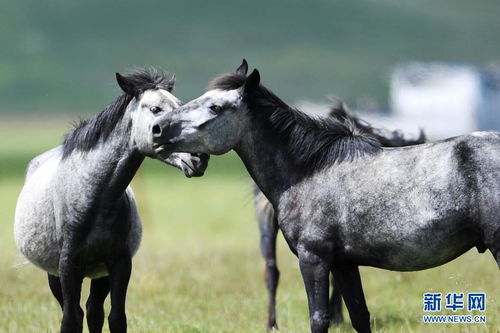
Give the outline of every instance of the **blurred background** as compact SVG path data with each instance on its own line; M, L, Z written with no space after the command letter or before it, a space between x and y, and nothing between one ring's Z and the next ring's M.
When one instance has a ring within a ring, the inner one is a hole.
M12 227L15 202L22 185L25 166L31 158L59 144L75 120L97 113L120 93L114 79L114 72L126 72L138 66L152 66L177 74L176 96L186 101L199 95L213 75L234 70L244 58L261 71L263 83L290 104L321 113L339 98L371 123L391 129L399 128L414 137L422 127L431 140L481 129L500 129L500 42L500 3L495 0L401 0L235 1L152 1L0 0L0 252L0 332L56 331L61 313L46 286L44 273L29 265L21 265L13 240ZM129 326L133 332L264 332L266 299L258 241L258 228L254 219L250 181L239 159L233 154L212 158L206 177L187 180L178 171L154 161L147 161L133 182L145 225L144 242L137 256L129 296ZM499 304L498 270L489 253L480 256L474 251L443 267L419 273L400 273L364 268L362 273L375 331L386 332L454 331L458 326L422 326L422 293L429 291L485 291L488 295L488 324L460 327L465 332L482 332L500 327ZM279 243L279 266L282 271L278 302L278 323L284 332L308 332L308 324L305 294L295 259L281 239ZM349 323L331 331L350 331Z
M446 0L432 1L381 0L341 1L325 0L305 2L296 0L255 1L247 2L194 0L190 1L124 1L116 2L61 0L38 1L28 0L22 2L2 1L0 41L2 46L0 61L0 108L3 113L15 114L39 112L54 113L92 113L111 100L117 93L113 72L152 65L177 74L178 80L177 95L184 100L197 96L214 74L233 70L245 56L251 65L261 70L264 82L280 96L292 102L301 99L318 100L334 93L355 107L371 101L381 109L388 108L390 77L394 66L408 61L470 63L480 67L497 62L500 51L498 40L500 5L494 0Z

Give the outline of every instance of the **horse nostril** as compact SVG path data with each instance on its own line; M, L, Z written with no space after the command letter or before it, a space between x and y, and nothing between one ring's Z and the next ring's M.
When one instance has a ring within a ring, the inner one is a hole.
M161 127L158 125L154 125L152 128L152 132L154 137L160 137L161 135Z

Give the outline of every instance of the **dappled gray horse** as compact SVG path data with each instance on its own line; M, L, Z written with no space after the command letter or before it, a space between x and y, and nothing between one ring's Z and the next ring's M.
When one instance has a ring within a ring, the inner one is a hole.
M51 291L60 304L63 311L61 332L82 332L83 312L80 307L81 284L84 277L92 278L90 295L86 304L89 332L101 332L104 319L103 301L111 291L111 311L109 317L110 332L126 332L125 297L131 271L131 258L139 247L142 228L132 190L128 186L145 157L157 157L151 146L150 124L155 119L179 106L179 100L170 93L175 81L158 72L138 71L128 76L117 75L118 83L125 93L117 98L113 103L88 121L83 121L67 134L62 145L44 153L32 160L27 168L25 184L19 197L15 217L15 241L22 254L31 262L47 272ZM182 169L187 176L201 176L207 165L208 157L181 153L163 158L164 162Z
M234 149L241 158L253 179L275 208L279 227L291 250L297 255L308 298L311 330L315 333L326 333L329 325L328 301L329 273L333 272L349 312L353 327L359 332L370 332L369 314L364 297L358 266L364 265L399 271L413 271L439 266L475 247L481 252L489 249L500 266L500 132L480 132L431 143L399 148L384 148L371 134L332 118L314 119L290 107L260 83L259 71L255 70L248 77L234 73L222 75L213 80L206 93L174 111L159 118L153 127L154 141L163 154L176 151L222 154Z
M254 204L256 217L259 225L261 253L265 261L265 281L268 292L268 311L267 328L273 329L278 327L276 320L276 296L280 273L277 265L276 254L276 240L279 227L277 217L273 208L269 201L254 182ZM425 136L422 131L419 137L413 140L405 138L400 131L391 131L375 128L348 111L343 103L336 107L331 108L328 116L333 117L342 122L348 122L362 130L373 135L384 147L399 147L425 143ZM331 279L332 289L329 305L330 324L338 324L343 322L342 305L342 301L341 294L332 273Z

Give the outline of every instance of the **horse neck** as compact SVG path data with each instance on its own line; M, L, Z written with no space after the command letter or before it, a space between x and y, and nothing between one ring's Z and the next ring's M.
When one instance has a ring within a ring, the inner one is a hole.
M276 208L282 194L301 179L293 169L288 161L286 149L278 144L277 140L272 134L262 130L256 123L245 135L239 143L234 149L240 157L252 178L259 188Z
M130 121L129 112L127 112L121 121L117 126L109 139L113 141L110 144L110 153L113 154L114 165L109 172L109 180L105 195L106 194L109 198L114 198L119 199L123 194L135 175L140 166L144 160L145 156L136 149L132 144L130 140L131 131L129 124ZM105 143L102 147L106 147Z
M86 166L81 165L81 170L76 172L83 172L89 181L89 186L93 187L97 197L102 198L106 205L111 206L121 198L132 179L145 158L138 150L133 147L130 141L130 128L128 125L130 119L125 115L106 140L88 152L80 153L86 155L84 160L87 161ZM79 158L76 158L74 166L78 168Z

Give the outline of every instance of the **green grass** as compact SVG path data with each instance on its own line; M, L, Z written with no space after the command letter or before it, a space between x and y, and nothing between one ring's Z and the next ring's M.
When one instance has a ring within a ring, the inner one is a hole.
M266 292L263 281L263 266L258 247L258 230L253 215L250 181L237 157L232 154L213 159L206 176L199 179L185 179L179 171L152 161L145 164L133 183L139 202L144 224L144 235L141 248L135 258L132 278L128 294L127 307L130 332L264 332L266 309ZM497 332L500 325L500 289L497 266L489 253L479 255L474 249L451 263L435 269L413 273L390 272L371 268L361 268L362 278L375 332ZM47 286L45 273L31 265L15 266L20 261L11 235L15 203L22 184L23 165L34 155L58 143L66 123L58 121L19 124L11 121L0 123L0 254L0 332L54 332L58 330L61 313ZM422 309L422 294L427 291L448 292L484 291L488 294L486 314L488 319L487 325L425 325L421 323ZM309 332L306 299L296 260L281 237L279 243L279 266L282 272L278 298L278 320L282 332ZM339 328L333 328L330 332L351 332L349 322ZM84 299L88 291L87 286L83 293Z

